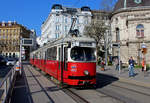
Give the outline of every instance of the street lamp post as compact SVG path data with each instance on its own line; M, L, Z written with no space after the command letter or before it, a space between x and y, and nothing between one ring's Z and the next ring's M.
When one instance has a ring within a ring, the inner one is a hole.
M19 54L20 52L19 56L19 60L20 70L19 69L20 76L22 74L22 70L21 72L22 66L22 36L20 39L20 50Z
M119 68L119 75L121 71L121 64L120 60L121 62L120 57L120 44L119 42L118 49L118 56Z
M105 38L105 61L106 67L108 65L107 60L107 54L108 56L107 51L108 39L108 33L106 31Z

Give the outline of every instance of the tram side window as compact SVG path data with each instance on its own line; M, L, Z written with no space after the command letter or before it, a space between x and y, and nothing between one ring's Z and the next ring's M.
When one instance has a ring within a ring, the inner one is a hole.
M57 50L57 48L55 47L51 47L53 48L48 48L47 51L47 59L50 60L56 60Z

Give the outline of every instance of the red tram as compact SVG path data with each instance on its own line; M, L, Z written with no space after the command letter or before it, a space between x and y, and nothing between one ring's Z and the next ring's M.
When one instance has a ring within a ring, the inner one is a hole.
M33 51L30 55L30 63L56 79L62 83L69 85L75 86L94 85L96 84L96 45L94 39L89 38L85 37L67 37L69 38L65 38L53 41L35 51Z

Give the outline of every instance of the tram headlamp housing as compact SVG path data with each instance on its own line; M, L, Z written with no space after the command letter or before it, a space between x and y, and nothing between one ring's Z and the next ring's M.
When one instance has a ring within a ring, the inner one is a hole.
M92 44L93 47L96 47L96 43L94 41Z
M84 72L84 73L86 76L90 74L89 73L86 69Z

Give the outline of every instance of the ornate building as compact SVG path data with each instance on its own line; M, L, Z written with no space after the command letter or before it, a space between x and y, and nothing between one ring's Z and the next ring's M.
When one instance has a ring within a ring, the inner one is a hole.
M84 26L90 23L91 21L91 12L90 8L86 6L79 8L73 8L65 7L61 5L57 4L56 4L52 6L51 11L45 22L44 21L41 27L41 37L37 38L38 44L42 46L43 44L48 42L48 41L62 37L63 37L68 34L69 31L73 20L73 18L77 18L76 21L75 26L74 24L74 29L78 29L81 36L83 34Z
M20 43L20 39L21 37L24 38L30 38L30 30L29 30L25 27L19 24L16 23L18 22L13 22L10 21L6 22L0 22L0 54L1 54L7 57L14 57L18 58L19 57L20 45L19 47ZM28 50L29 47L24 47L25 50Z
M147 58L146 59L147 63L150 63L150 28L149 30L150 24L150 0L118 0L118 1L115 6L114 11L112 15L111 22L111 27L112 39L113 43L115 43L120 44L120 48L116 46L113 47L113 55L116 56L119 54L121 59L123 63L127 63L130 56L133 56L137 63L140 63L143 57L142 50L142 46L145 45L148 50L147 54L146 55ZM120 53L119 51L120 50Z

